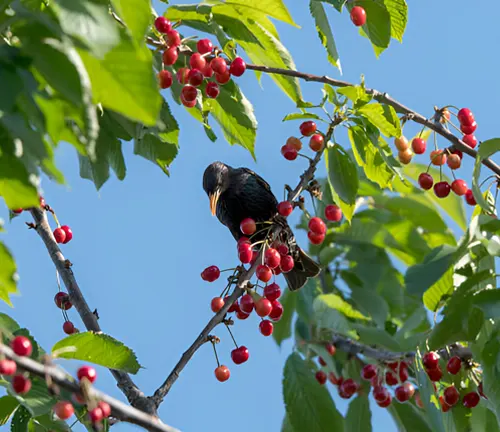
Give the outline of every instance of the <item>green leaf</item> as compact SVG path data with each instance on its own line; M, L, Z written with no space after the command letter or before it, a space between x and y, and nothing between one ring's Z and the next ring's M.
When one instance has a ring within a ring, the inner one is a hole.
M405 0L384 0L384 3L390 15L391 31L391 37L401 42L405 31L408 18L408 8Z
M402 133L399 120L395 111L394 108L388 105L383 105L379 103L372 103L361 106L357 111L357 113L368 119L371 123L379 129L382 134L388 137L400 137Z
M279 347L283 341L291 337L291 326L293 314L295 310L295 305L297 297L296 293L291 293L289 290L285 290L284 293L280 299L280 301L283 306L283 314L280 320L274 323L274 327L272 335Z
M7 395L0 398L0 425L5 425L13 414L15 410L19 407L19 403L16 398L12 396Z
M316 279L309 279L304 287L298 291L295 295L297 297L296 302L296 309L298 314L302 319L305 323L311 324L314 320L314 313L313 304L316 297L322 293L321 287L319 285L319 281Z
M310 4L309 7L311 14L315 21L316 30L317 30L320 41L327 51L327 58L332 65L338 68L340 72L342 71L338 52L329 22L322 3L318 0L310 0Z
M371 0L356 0L355 5L361 6L365 9L367 18L366 24L360 28L360 34L369 38L372 44L377 57L389 46L391 35L391 17L386 7L383 3ZM349 12L355 4L348 4Z
M345 432L372 432L371 418L371 414L368 397L359 395L350 403L345 420Z
M126 26L133 38L138 44L142 43L150 23L151 15L151 7L149 1L145 0L110 0L113 7L121 19L125 22Z
M109 368L119 370L134 374L141 368L133 351L122 343L108 335L89 332L84 332L68 336L55 344L52 349L52 353L63 349L72 347L72 350L58 352L58 358L74 359L91 362Z
M251 11L258 11L263 14L270 16L293 26L298 27L294 22L287 8L282 0L228 0L224 3L231 5L236 5L240 7L247 8Z
M284 122L287 121L301 119L314 119L325 122L325 120L318 115L313 113L307 112L303 112L301 113L292 113L285 116L282 121Z
M331 308L336 310L340 312L345 316L353 319L370 320L370 319L357 310L350 304L345 301L339 296L335 294L324 294L317 297L314 301L314 308L316 311L325 307Z
M424 292L423 297L423 301L425 306L431 311L435 311L442 305L442 301L453 292L454 288L453 283L453 269L454 268L450 267L443 276L428 289Z
M32 207L38 205L39 199L37 189L29 180L29 174L24 165L19 158L18 158L3 151L0 156L0 196L2 196L8 208L12 209Z
M429 426L422 415L422 411L420 411L413 405L408 403L404 404L399 403L392 403L388 410L393 417L397 425L399 426L398 431L403 432L434 432Z
M11 429L10 427L11 432L28 432L28 425L31 418L31 414L25 407L21 406L15 411L11 424Z
M2 67L0 69L0 92L3 96L0 100L0 110L5 111L11 111L15 104L18 96L23 90L23 81L20 76L16 74L16 70L7 69L2 63Z
M359 183L358 173L356 166L346 151L340 145L335 145L327 149L328 157L327 161L328 179L333 189L339 196L341 200L348 204L354 204L357 194Z
M63 432L67 432L72 431L68 424L63 421L56 419L58 418L50 413L30 419L29 432L48 432L46 431L54 432L58 431ZM80 415L77 410L77 415ZM106 428L102 431L105 432Z
M20 328L19 324L13 319L11 317L4 313L0 313L0 329L4 334L4 336L7 331L7 336L11 337L12 334Z
M368 101L371 96L367 95L363 87L359 85L354 86L347 86L337 89L337 93L341 94L345 96L351 101L354 106L359 100Z
M472 190L477 203L486 213L495 213L495 207L493 203L489 202L484 198L479 185L479 181L481 170L482 160L488 158L496 153L500 150L500 138L493 138L485 141L481 143L476 157L473 171Z
M307 366L305 361L297 353L293 353L287 359L284 370L283 387L283 392L287 416L294 431L322 432L330 432L333 430L340 432L344 431L344 420L337 410L331 397L327 389L319 384L312 373Z
M322 328L331 329L340 334L348 334L351 330L351 326L345 316L335 308L331 307L327 302L323 301L323 297L331 295L332 294L326 294L317 297L313 304L313 309L315 313L315 320L318 327Z
M359 335L361 341L366 344L371 345L376 345L384 347L392 351L401 351L401 347L394 337L390 335L387 331L373 327L369 327L359 324L361 325L355 325L354 327Z
M10 295L18 293L17 284L17 268L14 260L8 248L0 241L0 263L2 263L0 266L0 299L2 300L10 306L12 306L10 299ZM3 327L4 323L0 315L0 323Z
M487 290L484 290L474 296L472 301L473 305L481 309L484 313L484 318L496 320L500 317L500 291L497 289L491 289Z

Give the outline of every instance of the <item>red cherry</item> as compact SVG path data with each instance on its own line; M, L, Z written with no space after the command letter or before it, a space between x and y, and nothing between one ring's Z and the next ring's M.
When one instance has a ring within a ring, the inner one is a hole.
M188 76L188 80L190 85L197 87L201 85L203 83L204 79L203 73L200 70L196 69L191 69Z
M319 356L318 361L321 366L326 366L327 364L323 358L321 356L320 358Z
M256 270L256 274L257 278L263 282L267 282L271 279L272 275L272 272L270 268L266 265L259 265Z
M373 395L374 399L378 402L383 402L387 400L390 396L389 392L388 392L387 388L386 388L382 386L377 386L373 388Z
M319 134L313 134L310 139L309 146L314 152L318 152L322 150L324 146L324 139L323 135Z
M225 74L227 71L227 64L225 60L221 57L217 57L212 60L211 60L210 64L213 70L216 74Z
M229 71L227 71L222 74L215 74L215 79L219 84L223 85L230 81L231 77Z
M271 301L272 305L272 309L269 315L269 318L274 321L278 321L280 320L283 313L283 307L281 303L277 300Z
M481 394L479 395L485 399L488 399L486 395L484 394L483 389L483 384L481 381L477 389L479 394ZM0 373L1 375L1 371Z
M167 70L161 70L158 75L159 82L160 88L165 89L170 88L173 82L173 80L171 72Z
M39 198L40 206L43 210L44 208L45 210L46 204L44 197L40 196Z
M205 67L202 70L202 72L205 78L211 78L214 74L214 72L209 63L207 63Z
M236 312L236 317L241 320L244 320L248 318L251 315L240 310L239 310L237 311Z
M254 309L254 301L251 295L250 294L246 294L241 297L239 304L240 310L248 314L250 314Z
M398 379L396 375L391 371L387 371L385 374L385 378L387 385L392 386L398 384Z
M169 47L176 47L180 45L181 41L179 33L175 30L172 29L166 32L166 36L168 43Z
M283 216L286 217L290 215L292 213L293 209L293 204L288 201L283 201L278 204L278 213Z
M177 72L177 79L180 84L187 84L190 70L189 68L180 68Z
M98 403L98 407L102 410L103 416L104 418L108 418L111 414L111 408L109 404L103 401L99 401Z
M453 356L448 360L447 365L447 369L450 374L455 375L460 371L462 364L461 359L457 356Z
M339 222L342 218L342 210L338 206L330 204L325 207L325 217L328 221Z
M424 405L421 399L420 393L417 392L415 395L415 402L418 407L422 409L424 408Z
M450 386L445 389L443 393L443 397L446 404L450 406L454 406L458 401L460 397L458 390L453 386Z
M256 229L256 223L253 219L249 218L246 218L241 222L240 227L241 232L246 235L251 235L255 233Z
M280 267L276 267L278 268L272 269L273 274L276 276L280 275L282 273Z
M360 6L354 6L351 11L350 16L351 20L355 26L363 26L366 22L366 12L364 8Z
M58 227L53 232L54 237L56 242L59 243L64 243L66 237L66 233L65 232L62 228Z
M67 335L73 334L75 329L74 324L70 321L65 321L63 324L63 329L64 333L69 334Z
M326 383L327 377L326 373L324 371L320 370L318 371L317 371L315 375L316 379L317 380L319 384L323 385Z
M467 183L463 180L461 179L457 179L452 182L451 187L452 190L456 195L461 196L465 195L468 189Z
M209 282L213 282L219 278L220 276L220 271L218 267L214 265L213 265L204 269L201 274L201 278L205 281Z
M98 423L102 420L104 416L101 408L99 407L95 407L95 408L89 411L88 414L90 421L94 424Z
M440 150L435 150L430 153L430 159L432 164L438 166L442 166L445 162L446 164L447 157L444 151Z
M200 54L204 54L211 53L213 49L213 45L211 41L210 40L205 38L206 39L200 39L197 43L197 50Z
M234 76L239 77L245 72L246 68L246 64L244 60L240 57L237 57L231 62L229 70L230 74Z
M225 302L223 298L219 297L214 297L211 301L211 310L215 313L219 312L223 307L225 304Z
M64 231L66 235L65 239L63 243L65 244L72 240L73 236L73 235L72 231L70 227L66 225L64 225L60 227L62 228L60 229L64 230Z
M331 343L327 343L325 348L331 356L335 355L336 351L336 347L332 344Z
M457 117L461 125L471 125L475 120L474 116L470 109L466 108L463 108L458 111Z
M463 155L462 151L455 149L453 149L452 152L452 154L455 154L459 156L461 160L462 158L463 160Z
M281 148L281 153L284 157L286 159L291 161L296 159L298 155L298 154L297 150L289 146L285 145L284 144Z
M440 182L439 182L434 185L434 191L435 195L439 198L444 198L448 196L450 192L451 188L448 182L444 181Z
M208 82L205 89L206 96L213 99L217 98L220 92L220 89L217 83L215 82Z
M436 352L430 351L432 352L425 353L422 359L422 362L425 369L429 370L436 369L438 366L440 357L439 356Z
M408 401L412 397L415 392L415 390L414 385L409 382L407 382L402 385L397 387L395 390L395 396L398 401L402 403Z
M316 234L325 234L326 232L326 225L322 219L318 217L314 217L310 219L308 224L309 230Z
M265 336L269 336L272 335L274 326L272 322L268 320L264 320L260 322L259 327L261 334Z
M157 31L161 33L166 33L171 30L172 27L171 22L164 17L160 16L155 19L155 20L154 24Z
M195 101L198 95L198 91L195 87L190 85L187 85L183 87L181 91L181 95L184 100L188 102L192 102Z
M286 144L286 145L290 147L296 149L294 150L300 151L302 148L302 142L299 138L292 136L291 136L287 139Z
M377 376L377 367L372 364L368 364L363 367L363 368L361 372L361 375L364 380L370 381L373 377Z
M253 252L251 245L249 244L242 244L238 249L238 256L241 262L245 264L252 262Z
M300 133L304 136L309 136L313 135L316 131L317 130L317 126L315 122L311 121L304 121L299 127Z
M478 205L471 189L468 189L465 194L465 199L467 203L468 204L472 206Z
M16 214L21 214L23 211L23 209L21 208L17 209L12 210L12 212Z
M163 57L162 55L163 63L166 65L171 65L175 64L178 59L178 50L176 46L169 48L163 52Z
M97 375L96 371L93 367L85 365L78 369L77 374L78 379L81 380L84 378L88 379L91 383L95 382Z
M313 231L308 231L308 237L311 243L316 245L320 244L324 241L325 237L325 234L318 234L311 232Z
M197 69L200 71L204 69L206 65L206 60L201 54L197 53L193 53L190 58L189 62L192 69Z
M385 401L381 402L377 402L377 405L382 408L386 408L387 407L391 404L392 400L392 398L390 394L389 396Z
M464 396L462 401L464 406L467 408L473 408L477 406L480 400L480 397L478 393L474 392L469 392L471 393L468 393Z
M432 188L433 184L433 178L430 174L426 173L421 173L418 178L418 182L421 188L425 190L428 190Z
M182 104L186 107L189 108L193 108L196 104L196 99L191 101L189 101L185 100L182 94L182 92L180 98Z
M29 392L31 388L32 384L30 379L22 375L15 375L12 379L12 387L15 393L20 394L25 394Z
M340 390L344 393L350 396L352 396L358 389L358 385L353 379L349 378L342 382L340 386Z
M67 293L63 292L59 292L55 295L54 299L56 306L61 309L67 310L71 308L72 304L69 299L69 295Z
M477 128L477 122L475 121L470 125L466 125L462 124L460 127L460 130L466 135L470 135L474 133Z
M282 257L288 255L289 251L289 249L287 245L283 244L279 244L276 248Z
M409 377L408 370L408 366L405 364L407 363L402 362L399 368L399 380L404 383Z
M54 412L57 416L58 418L62 420L66 420L70 418L74 413L74 409L72 404L68 401L58 401L54 407Z
M261 317L265 317L269 315L271 313L272 309L272 304L270 300L266 298L260 298L255 304L255 308L257 315Z
M30 356L32 352L32 344L29 338L28 338L24 336L16 336L11 340L10 345L10 346L16 355L21 356Z
M338 378L337 378L333 372L331 372L328 374L328 378L330 382L334 385L340 385L343 380L342 377Z
M443 396L439 396L439 402L441 407L441 411L444 412L445 412L449 411L450 407L449 404L448 406L444 400Z
M427 370L427 373L431 381L436 382L440 381L443 375L442 369L438 367L435 369Z
M352 395L347 393L343 391L341 386L339 386L338 391L339 396L344 399L349 399L353 396Z
M287 273L291 271L294 267L294 261L292 256L290 255L285 255L287 256L282 256L280 266L280 268L283 273Z
M426 147L426 141L421 138L417 137L413 139L411 144L413 152L416 154L421 154L425 153Z
M239 311L239 305L238 300L235 300L233 304L229 307L228 312L229 313L235 312ZM224 302L227 302L229 298L229 296L227 296L224 298Z
M221 382L223 382L227 381L230 377L230 371L228 367L224 365L220 365L222 366L218 366L215 370L215 375L217 380Z
M273 301L278 299L281 295L281 291L279 285L275 283L271 283L264 288L264 295L268 300Z
M0 360L0 375L5 375L7 376L14 375L17 369L17 365L13 360L7 359L4 359Z
M268 248L270 249L266 250L264 260L265 258L265 264L272 269L273 269L279 266L281 260L281 256L277 250L273 248Z
M245 236L242 236L238 239L237 244L238 249L242 244L246 244L251 245L251 242L249 238Z
M243 363L247 361L249 358L249 353L248 349L244 346L241 346L231 351L231 357L234 363L238 365Z
M474 148L477 146L477 139L474 135L470 134L466 135L465 134L462 138L462 141L469 146L469 147Z

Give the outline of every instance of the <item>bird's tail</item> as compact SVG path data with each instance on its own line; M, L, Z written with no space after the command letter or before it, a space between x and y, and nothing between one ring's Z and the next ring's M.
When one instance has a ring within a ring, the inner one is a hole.
M288 287L291 291L297 290L304 286L308 278L315 277L320 273L321 269L319 265L300 248L299 249L299 257L295 261L295 265L293 269L289 272L284 274Z

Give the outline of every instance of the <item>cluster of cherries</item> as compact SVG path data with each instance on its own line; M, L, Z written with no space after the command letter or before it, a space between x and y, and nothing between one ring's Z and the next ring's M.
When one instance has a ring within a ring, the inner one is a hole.
M63 324L63 332L69 335L80 332L74 325L67 317L66 311L72 307L72 304L67 293L60 291L54 296L54 301L57 307L61 309L65 318L65 322Z
M351 11L350 13L350 17L354 25L360 27L358 26L363 26L366 22L367 17L366 16L366 12L364 8L360 6L354 6Z
M224 58L217 56L213 57L214 46L209 39L200 39L197 43L197 52L191 55L189 61L190 68L182 67L177 70L176 78L183 86L180 97L182 104L189 108L195 107L198 96L198 88L206 81L204 93L207 98L217 98L220 92L219 85L223 85L230 81L231 76L240 77L246 71L246 63L240 56L231 61L229 66ZM167 45L162 57L164 66L173 66L177 63L179 56L179 47L182 41L178 32L172 27L172 23L160 15L155 21L155 28L163 35ZM173 75L168 69L162 69L158 75L159 82L162 89L170 88L173 83ZM208 57L213 58L208 61Z
M285 144L281 148L281 152L284 158L290 161L295 160L299 154L299 152L302 148L302 139L305 137L310 137L309 146L314 152L319 152L323 150L325 142L324 141L324 135L317 131L317 124L313 121L304 121L299 127L301 137L299 138L292 136L288 138Z

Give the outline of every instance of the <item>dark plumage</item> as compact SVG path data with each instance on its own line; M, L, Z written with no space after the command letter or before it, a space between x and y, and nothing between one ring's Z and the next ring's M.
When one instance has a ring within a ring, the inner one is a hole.
M248 217L260 222L272 220L283 227L280 234L280 241L287 245L295 263L294 269L284 275L290 290L300 289L306 282L309 277L318 276L320 268L296 243L294 235L285 218L278 214L277 209L278 202L272 192L269 184L254 172L247 168L233 168L221 162L214 162L206 168L203 178L203 188L209 197L212 214L216 214L220 222L227 226L236 240L243 236L240 230L240 224L242 220ZM263 239L257 234L251 241Z

